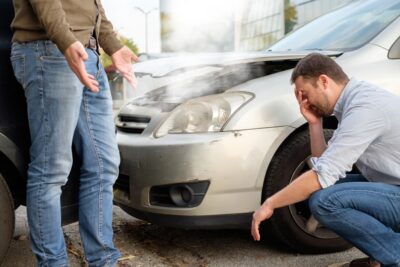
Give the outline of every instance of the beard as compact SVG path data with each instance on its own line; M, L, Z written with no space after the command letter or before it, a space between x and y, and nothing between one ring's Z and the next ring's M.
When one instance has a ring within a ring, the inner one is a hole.
M328 117L332 115L332 112L331 112L317 108L315 108L314 111L318 116L323 117Z
M321 117L328 117L332 115L333 111L329 106L329 101L327 97L325 96L319 101L320 102L313 105L312 104L312 109L315 113L317 115Z

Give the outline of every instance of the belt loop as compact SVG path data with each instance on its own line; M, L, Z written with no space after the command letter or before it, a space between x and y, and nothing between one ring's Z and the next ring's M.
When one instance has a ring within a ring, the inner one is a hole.
M42 41L43 47L43 48L45 55L49 55L48 50L48 45L46 41Z

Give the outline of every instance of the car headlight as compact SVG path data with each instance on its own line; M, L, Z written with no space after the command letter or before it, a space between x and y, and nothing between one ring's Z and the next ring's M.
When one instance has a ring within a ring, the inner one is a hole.
M170 134L199 133L202 132L215 132L220 131L232 115L242 106L253 98L253 94L242 92L232 92L202 97L190 100L186 103L182 104L172 111L168 118L164 121L155 134L156 137L161 137Z

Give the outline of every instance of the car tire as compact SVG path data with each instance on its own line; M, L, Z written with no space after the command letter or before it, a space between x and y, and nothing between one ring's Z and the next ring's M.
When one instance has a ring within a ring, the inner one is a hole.
M275 210L274 215L260 226L263 236L273 236L276 241L300 253L325 253L341 251L348 249L352 246L334 233L320 225L311 215L308 205L308 200L299 203ZM286 186L300 174L311 168L307 164L311 155L310 140L308 131L301 131L290 137L279 149L270 163L266 176L263 188L262 201L269 197ZM330 139L333 134L333 130L325 129L324 133L326 140Z
M15 223L13 199L6 182L2 175L0 173L0 214L1 212L0 221L0 266L1 266L5 258L11 243L12 238L13 236Z

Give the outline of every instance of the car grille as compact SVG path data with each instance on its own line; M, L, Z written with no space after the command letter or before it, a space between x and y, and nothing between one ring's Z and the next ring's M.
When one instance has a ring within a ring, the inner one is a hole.
M137 134L141 134L146 128L150 122L151 118L146 116L130 115L118 115L116 122L116 126L120 131Z

